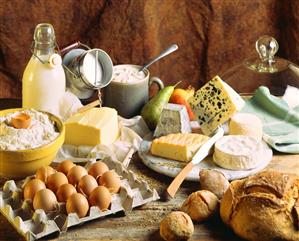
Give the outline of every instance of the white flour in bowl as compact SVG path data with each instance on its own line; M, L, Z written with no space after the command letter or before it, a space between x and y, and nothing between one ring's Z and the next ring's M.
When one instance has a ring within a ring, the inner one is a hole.
M6 116L0 117L0 150L7 150L11 151L18 150L23 150L35 148L42 146L51 142L60 134L55 131L54 123L49 119L48 115L37 111L32 109L18 112L10 113ZM17 129L9 125L10 122L13 115L17 113L25 113L31 116L31 121L30 126L26 129Z

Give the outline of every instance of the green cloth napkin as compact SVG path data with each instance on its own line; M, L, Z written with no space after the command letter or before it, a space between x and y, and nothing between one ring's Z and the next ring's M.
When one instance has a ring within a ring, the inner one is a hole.
M263 138L270 146L276 150L281 152L299 154L299 106L295 107L297 108L290 109L285 101L280 98L271 95L269 90L267 87L261 86L256 91L254 95L251 99L247 101L241 112L246 113L251 113L256 115L262 120L263 124L263 131L264 133Z

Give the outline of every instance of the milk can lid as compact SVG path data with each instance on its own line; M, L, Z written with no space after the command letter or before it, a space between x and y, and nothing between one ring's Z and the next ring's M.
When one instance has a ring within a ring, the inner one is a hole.
M108 85L110 82L112 78L113 70L113 64L108 54L104 51L100 49L91 49L85 52L83 59L82 57L82 63L80 66L80 72L83 79L85 83L89 86L94 89L99 89L104 87Z

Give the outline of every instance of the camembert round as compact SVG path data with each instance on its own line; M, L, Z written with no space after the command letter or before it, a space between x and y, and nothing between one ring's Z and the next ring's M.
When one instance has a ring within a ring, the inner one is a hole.
M218 165L224 168L234 170L243 170L255 168L263 158L263 146L262 142L258 141L252 137L240 135L229 135L223 137L215 143L215 148L213 158L214 162Z

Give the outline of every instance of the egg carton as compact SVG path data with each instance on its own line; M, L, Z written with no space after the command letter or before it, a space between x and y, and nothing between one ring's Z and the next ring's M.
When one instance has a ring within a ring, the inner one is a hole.
M46 213L44 210L40 209L34 210L31 200L23 200L23 190L24 184L34 177L34 175L16 183L14 180L10 180L5 183L2 189L0 189L0 212L26 240L35 240L46 236L50 234L57 233L66 232L68 228L89 221L103 217L122 211L125 213L129 212L134 208L155 200L159 199L159 196L156 190L150 188L147 182L137 179L136 175L131 171L128 171L121 163L110 158L100 160L107 164L110 170L115 170L117 174L121 177L121 186L119 194L113 194L111 204L108 210L102 211L96 206L91 206L86 217L79 218L76 213L66 214L66 203L59 203L59 208L55 211ZM88 170L91 164L93 164L96 160L91 158L84 167Z

